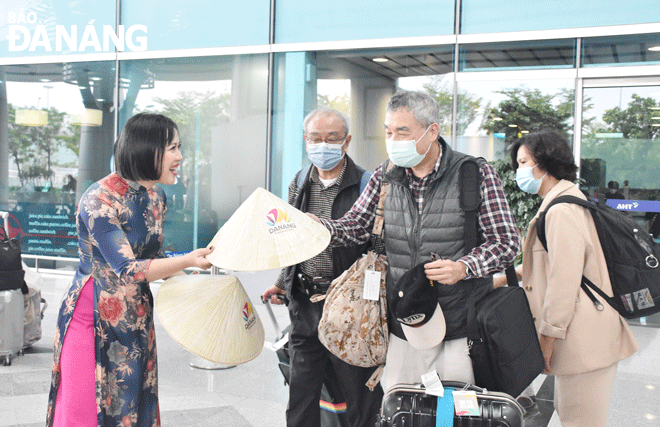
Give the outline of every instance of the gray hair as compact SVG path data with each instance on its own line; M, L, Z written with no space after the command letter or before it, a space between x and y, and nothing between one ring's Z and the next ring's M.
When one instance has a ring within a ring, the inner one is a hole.
M309 123L312 119L318 115L322 115L324 116L331 115L335 115L342 123L346 137L349 133L350 127L350 123L349 119L347 115L341 112L328 107L323 106L317 108L309 113L303 120L303 129L306 134L307 132L307 127Z
M412 112L417 122L426 128L434 123L440 124L440 116L438 104L428 93L419 91L412 91L400 90L391 96L386 107L387 111L396 111L404 107Z

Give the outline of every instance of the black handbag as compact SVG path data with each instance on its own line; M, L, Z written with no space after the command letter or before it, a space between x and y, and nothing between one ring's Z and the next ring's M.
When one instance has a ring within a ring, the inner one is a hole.
M21 244L18 238L9 238L4 227L0 227L0 290L10 290L21 289L23 294L28 294L28 287L24 280L25 272L22 267L21 248Z
M544 360L534 322L525 291L517 284L498 288L490 292L476 304L472 297L468 309L468 345L475 377L475 384L488 390L504 392L516 398L544 370Z

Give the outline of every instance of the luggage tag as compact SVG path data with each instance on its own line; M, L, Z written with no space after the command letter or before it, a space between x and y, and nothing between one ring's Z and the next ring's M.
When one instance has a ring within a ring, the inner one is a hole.
M363 291L363 298L369 300L378 301L380 296L380 288L381 272L373 270L365 270L364 284Z
M475 391L465 390L454 390L453 393L454 402L454 406L455 412L457 416L481 416L478 403L476 393Z
M434 395L440 397L444 397L444 387L442 383L436 370L433 370L421 376L422 382L425 387L425 393L427 394Z

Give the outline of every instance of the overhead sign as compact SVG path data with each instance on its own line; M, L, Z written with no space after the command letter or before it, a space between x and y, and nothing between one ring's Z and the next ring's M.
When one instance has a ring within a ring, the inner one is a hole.
M608 199L606 202L607 205L615 209L623 211L646 212L660 212L660 201L638 200L612 199Z

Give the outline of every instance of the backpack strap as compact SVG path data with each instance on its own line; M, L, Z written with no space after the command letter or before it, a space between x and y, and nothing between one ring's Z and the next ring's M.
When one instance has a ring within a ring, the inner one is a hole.
M591 203L585 200L575 196L566 195L557 197L550 202L544 211L540 212L536 222L537 235L542 244L547 252L547 240L545 230L545 223L547 211L553 206L559 203L570 203L579 205L591 210L594 209L594 205Z
M460 201L460 207L465 211L465 218L464 239L466 248L473 248L478 246L478 208L481 203L480 180L480 167L476 159L466 159L460 166L459 173ZM513 266L505 269L508 286L518 286L518 280Z
M305 179L307 176L312 165L308 165L307 168L301 169L298 174L297 176L296 183L297 188L300 189L304 185Z
M373 173L367 170L365 170L362 175L361 178L360 182L359 193L362 194L362 193L366 187Z
M478 219L477 210L481 202L479 171L479 166L474 159L467 159L460 165L459 174L459 182L460 192L459 201L461 209L465 212L465 218L464 237L465 247L470 249L477 246L477 231Z
M555 198L550 202L544 211L540 212L536 222L537 237L542 244L547 253L548 250L545 224L548 210L553 206L559 203L570 203L579 205L590 210L596 209L594 204L590 202L575 196L566 195ZM583 275L582 280L581 287L590 299L598 311L603 311L604 307L600 301L595 297L590 288L597 293L609 303L614 308L619 312L619 304L611 297L606 294L596 285Z
M386 197L389 191L391 183L383 181L384 175L392 169L394 165L390 160L386 160L384 166L386 167L381 168L381 184L379 197L379 201L376 207L375 212L375 216L374 223L372 231L372 235L382 237L384 222L384 208Z

